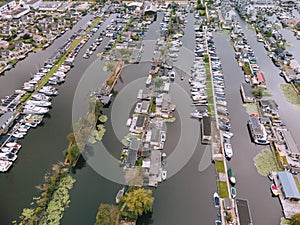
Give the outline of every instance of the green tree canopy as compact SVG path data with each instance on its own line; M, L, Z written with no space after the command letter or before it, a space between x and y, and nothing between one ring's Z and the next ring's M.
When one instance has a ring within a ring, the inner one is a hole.
M154 200L154 199L152 196L152 190L148 190L140 188L135 190L134 190L131 192L127 192L124 197L124 202L126 202L126 208L128 211L136 216L140 216L144 213L151 212Z
M98 212L96 216L96 220L95 225L115 225L116 223L117 218L118 214L118 210L115 206L107 204L101 204L98 210Z
M296 225L300 225L300 214L296 214L292 216L291 219L291 223L289 224Z

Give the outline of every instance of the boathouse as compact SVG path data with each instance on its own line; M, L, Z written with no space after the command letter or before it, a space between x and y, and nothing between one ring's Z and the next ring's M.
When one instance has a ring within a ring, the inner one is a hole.
M251 85L246 83L242 83L240 87L241 95L242 93L242 98L244 103L248 103L255 102L255 98L252 92L252 90Z
M300 152L298 147L293 138L291 134L288 130L284 130L284 129L281 131L286 145L286 150L288 154L292 159L297 160L298 160L300 156Z
M12 124L16 115L18 114L14 111L15 112L8 112L4 113L1 117L0 115L0 135L1 135L7 132L8 129Z
M203 119L201 121L201 126L202 142L204 144L209 144L211 141L211 118L209 117L203 117Z
M286 199L298 201L300 200L300 194L296 184L293 176L291 173L284 171L280 172L278 172L278 177L280 185L280 188L284 197L284 199Z

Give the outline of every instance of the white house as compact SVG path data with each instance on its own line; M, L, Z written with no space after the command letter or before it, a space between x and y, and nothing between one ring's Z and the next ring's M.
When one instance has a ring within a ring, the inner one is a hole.
M11 10L17 6L15 5L17 5L15 0L11 0L13 1L10 1L5 4L0 3L0 15L1 15L5 12Z

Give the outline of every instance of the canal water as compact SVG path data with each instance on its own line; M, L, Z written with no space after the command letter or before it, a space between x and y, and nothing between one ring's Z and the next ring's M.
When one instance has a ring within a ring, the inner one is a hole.
M203 171L199 171L199 164L207 147L197 143L193 148L184 148L180 149L183 159L187 154L189 159L182 169L172 177L158 186L153 192L155 199L153 213L142 218L138 222L138 224L197 224L204 222L207 224L213 224L217 212L213 206L212 195L216 188L216 182L213 164ZM105 203L114 204L114 197L121 186L111 182L100 176L90 168L88 164L84 164L84 168L76 170L74 176L77 181L74 187L71 191L71 202L70 207L65 213L62 224L94 224L97 209L100 203ZM144 53L141 64L135 65L129 65L124 68L120 80L113 91L121 95L125 94L124 89L136 80L142 79L146 80L150 67L150 60L153 54L153 47L158 36L159 22L163 16L160 13L157 20L158 21L150 26L149 30L144 39ZM168 131L165 149L167 155L171 155L175 150L178 145L178 141L183 131L191 140L190 142L198 142L200 125L198 121L189 119L189 114L194 109L188 104L183 111L178 110L181 114L175 113L177 121L168 125ZM107 130L103 140L104 145L114 157L118 158L122 145L116 136L123 136L115 134L112 128L117 121L109 121L106 125ZM183 102L191 103L190 97L186 98L188 87L188 79L181 81L178 75L172 90L173 101L180 108ZM119 123L122 127L120 132L125 136L127 130L125 123L136 100L131 98L125 101L129 106L121 102L122 105L114 105L104 113L111 114L115 107L120 111L122 119L118 118ZM192 61L193 54L186 58L178 58L184 64L190 64ZM188 119L185 123L190 123L190 129L182 128L185 125L180 122L183 116ZM139 87L133 87L128 92L135 98ZM89 68L89 74L97 71L97 62ZM189 15L191 24L186 26L192 28L192 15ZM194 42L194 36L190 34L190 42ZM118 95L114 101L117 101Z
M245 199L249 200L250 211L252 215L253 224L267 224L265 225L279 224L281 214L281 207L278 198L273 198L270 189L271 182L265 177L261 176L258 174L253 162L253 157L259 153L265 146L254 145L251 141L247 127L247 121L249 118L243 105L239 89L242 82L244 82L244 77L243 72L235 60L233 46L229 43L230 38L227 34L214 33L214 38L216 46L217 52L222 62L226 88L226 97L228 104L228 108L231 118L231 130L234 134L231 142L234 154L232 159L228 162L228 166L233 168L237 181L236 185L237 191L237 198Z
M83 75L88 71L94 79L98 75L99 86L104 78L101 71L103 65L95 54L87 60L82 59L82 55L97 35L96 35L83 47L75 61L75 67L68 73L66 81L59 89L59 95L53 99L53 106L42 127L32 129L22 142L22 148L19 154L19 158L10 171L0 175L1 196L0 215L1 224L9 224L21 214L21 210L25 207L29 207L33 196L39 194L35 186L41 183L46 172L50 170L52 164L63 159L62 151L67 145L66 135L72 131L72 106L74 95ZM237 181L238 197L249 199L254 224L277 224L281 215L279 201L272 198L269 190L270 182L265 178L257 174L252 162L253 157L262 148L251 143L246 127L247 115L242 107L238 89L243 77L234 60L232 48L224 36L217 34L215 38L219 55L222 59L224 70L227 74L225 82L231 85L227 90L229 109L232 116L233 141L234 156L230 164L235 170ZM192 156L179 172L153 190L155 200L153 213L141 219L138 224L173 225L213 224L217 211L213 206L212 195L216 188L216 179L213 165L209 165L206 170L199 170L199 164L207 148L199 143L192 152L186 148L181 149ZM102 203L114 204L114 197L121 186L102 177L95 171L82 159L76 169L72 171L74 177L77 181L71 191L71 200L70 207L66 210L61 224L70 225L94 224L98 206ZM52 54L57 47L61 46L72 32L70 31L55 41L56 47L52 46L40 53L32 54L13 69L0 78L0 95L5 96L21 86L44 60ZM143 63L125 67L116 88L116 92L121 92L126 85L136 79L146 77L150 68L149 59L152 49L145 44L144 54L148 54ZM176 117L178 121L168 125L168 137L166 145L166 151L169 156L175 149L182 131L180 116L177 112ZM122 146L119 140L113 132L112 124L110 120L106 126L107 132L102 141L114 157L118 158ZM188 92L188 82L186 78L182 81L177 75L173 90L176 98L172 100L177 104L185 100L185 94L178 91L182 89ZM160 13L157 22L151 25L145 40L151 41L157 39L159 24L162 17ZM181 50L178 62L188 65L193 61L193 55L186 57L188 50ZM194 140L198 129L194 128L183 131ZM194 43L194 36L186 32L183 43ZM189 13L187 29L193 29L193 17ZM84 24L90 19L87 15L80 23ZM103 24L104 28L110 22L110 18ZM196 119L193 126L200 126ZM97 51L103 50L104 42ZM194 110L191 106L185 113ZM111 108L104 111L109 115ZM124 113L129 116L128 107ZM185 45L192 50L193 45Z
M271 60L267 55L263 44L256 41L256 36L255 30L251 30L247 29L247 25L244 21L240 19L240 24L243 29L251 47L252 47L257 58L258 63L265 76L268 90L270 91L272 95L271 97L275 100L279 107L279 113L283 121L287 126L294 138L297 144L300 146L300 140L296 138L300 135L300 121L295 118L299 118L299 110L292 104L287 101L285 97L280 88L280 85L286 83L284 79L281 77L279 75L280 70L275 66ZM288 42L292 43L292 47L288 47L288 50L292 52L297 60L300 60L299 51L296 50L299 49L300 45L299 41L295 40L291 37L292 33L290 31L286 31L282 33L286 39L287 38Z
M8 173L0 174L1 198L0 210L1 212L0 218L1 224L9 224L20 215L23 208L29 207L33 197L39 193L35 187L43 182L45 173L51 170L51 165L63 160L63 151L66 147L68 143L66 137L67 134L72 131L72 101L76 88L81 76L90 63L94 61L97 57L95 53L89 60L83 60L82 56L92 41L97 38L97 33L82 49L75 60L75 66L68 74L66 78L66 82L58 88L59 95L52 100L52 108L44 120L43 125L29 131L25 139L21 141L22 148L18 154L18 159ZM67 32L53 43L54 45L41 52L35 54L31 54L24 60L17 64L15 68L1 76L0 88L1 96L9 95L16 89L20 88L22 84L30 78L30 73L36 72L36 67L42 64L58 47L62 46L69 37L82 26L88 22L91 16L87 15L75 25L74 30ZM105 27L111 20L107 20L103 25Z

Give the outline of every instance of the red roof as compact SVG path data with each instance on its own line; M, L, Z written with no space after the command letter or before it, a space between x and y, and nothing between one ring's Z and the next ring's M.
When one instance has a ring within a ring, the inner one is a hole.
M265 80L264 76L262 72L257 72L256 74L258 82L260 83L264 83L265 81Z

